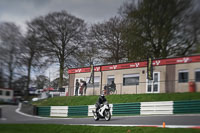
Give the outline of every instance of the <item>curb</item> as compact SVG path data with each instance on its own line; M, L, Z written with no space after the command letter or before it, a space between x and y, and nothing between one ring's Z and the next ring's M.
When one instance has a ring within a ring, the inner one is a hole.
M21 102L18 107L15 111L17 113L21 115L23 115L29 117L37 118L42 119L72 119L70 118L55 118L43 117L31 115L24 113L20 111L21 107Z
M83 125L88 126L105 126L110 127L111 126L116 127L114 126L125 127L154 127L163 128L163 125L121 125L115 124L111 125L105 124L69 124L72 125L81 125L85 126ZM165 128L187 128L200 129L200 126L198 125L166 125Z

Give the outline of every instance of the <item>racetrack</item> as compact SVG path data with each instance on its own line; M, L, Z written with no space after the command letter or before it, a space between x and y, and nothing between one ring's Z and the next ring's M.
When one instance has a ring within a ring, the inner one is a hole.
M30 124L55 124L76 125L81 125L110 126L139 126L162 126L163 122L167 123L166 124L166 127L200 127L200 114L196 114L178 115L171 115L141 116L128 116L112 117L110 121L106 121L103 119L98 121L94 121L92 117L82 118L46 118L33 116L29 116L22 114L16 112L16 111L18 107L17 106L7 105L3 105L5 106L1 106L2 110L2 118L0 118L0 124L7 123Z

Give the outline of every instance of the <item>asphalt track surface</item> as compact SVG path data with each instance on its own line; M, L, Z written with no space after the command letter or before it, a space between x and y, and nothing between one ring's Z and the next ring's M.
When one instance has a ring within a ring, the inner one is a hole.
M0 124L12 123L15 124L54 124L75 125L83 125L104 126L158 126L162 126L163 122L165 122L166 126L173 127L171 128L180 127L184 128L191 127L195 127L200 128L200 114L196 114L178 115L164 115L144 116L130 116L112 117L110 121L106 121L102 119L98 121L94 121L92 117L82 118L47 118L43 117L31 116L24 114L21 113L17 111L18 106L6 105L2 105L4 106L0 106L1 109L2 107L2 118L0 118Z

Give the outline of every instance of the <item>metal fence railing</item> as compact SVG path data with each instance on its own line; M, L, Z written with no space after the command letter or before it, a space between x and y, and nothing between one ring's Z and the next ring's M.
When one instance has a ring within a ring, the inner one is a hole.
M95 84L94 86L90 85L88 85L86 90L86 94L83 93L83 95L99 95L103 93L107 95L120 94L133 94L152 93L170 93L181 92L200 91L200 90L197 89L200 88L200 82L195 82L195 80L191 79L183 82L181 82L177 80L159 81L155 82L151 81L143 82L138 82L127 84L129 85L122 83L115 83L116 87L117 88L112 88L108 86L110 85L104 84ZM75 95L76 89L76 87L74 86L69 86L69 96L71 93L71 96ZM193 88L193 90L191 90L192 86L190 85L191 81L194 85ZM78 88L78 95L80 96L79 90L80 92L80 88Z

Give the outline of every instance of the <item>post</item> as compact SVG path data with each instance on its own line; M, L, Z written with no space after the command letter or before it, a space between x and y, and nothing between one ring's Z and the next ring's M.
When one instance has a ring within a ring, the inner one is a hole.
M137 93L137 83L136 85L136 95Z
M122 84L120 84L120 94L122 94Z
M101 75L101 82L100 93L102 90L102 85L103 73L100 67Z
M93 97L94 95L94 90L95 86L94 88L94 82L93 85Z
M0 118L2 118L2 108L0 108Z
M90 69L91 73L89 81L89 83L92 83L93 85L93 96L94 94L94 87L95 89L94 84L94 66L92 61L90 64Z

